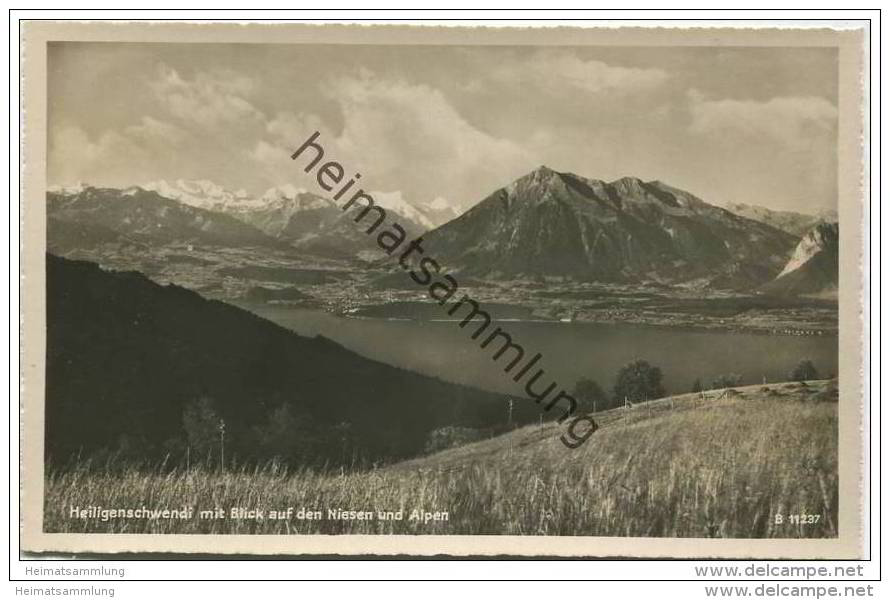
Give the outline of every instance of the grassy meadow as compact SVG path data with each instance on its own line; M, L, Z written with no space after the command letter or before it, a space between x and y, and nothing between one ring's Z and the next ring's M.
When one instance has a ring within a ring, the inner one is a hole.
M224 473L201 469L164 471L85 464L65 471L48 471L45 483L44 530L48 532L294 534L478 534L765 538L815 538L836 536L838 497L837 456L837 390L835 382L817 381L806 384L788 383L689 394L596 414L601 429L577 450L567 449L558 439L565 427L552 423L525 427L504 435L370 471L330 473L288 470L276 464ZM156 519L70 517L70 507L176 509L194 507L190 518ZM270 519L268 510L285 511L289 508L321 511L323 519ZM372 512L373 518L362 520L328 519L328 509ZM232 507L264 510L263 518L229 518ZM227 518L201 518L198 511L222 508ZM440 513L438 520L409 519L412 511ZM403 520L380 519L377 511L403 511ZM801 523L789 522L789 515L816 515Z

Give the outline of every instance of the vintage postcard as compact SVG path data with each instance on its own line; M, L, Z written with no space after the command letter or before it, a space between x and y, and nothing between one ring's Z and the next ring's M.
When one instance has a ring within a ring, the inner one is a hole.
M861 28L729 27L453 27L220 23L45 22L23 23L23 217L22 546L31 552L148 552L257 554L791 558L857 558L863 556L867 391L863 384L863 226L869 194L865 186L867 31Z

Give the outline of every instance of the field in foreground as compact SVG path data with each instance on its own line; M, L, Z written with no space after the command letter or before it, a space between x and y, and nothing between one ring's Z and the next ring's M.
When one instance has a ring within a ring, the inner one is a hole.
M334 474L289 471L277 466L223 473L200 470L163 472L90 468L48 473L46 480L44 531L55 532L298 534L315 533L494 534L770 538L836 537L838 497L837 456L837 388L833 381L756 386L685 395L595 415L601 427L579 450L568 450L558 439L564 428L558 425L529 426L498 437L367 472ZM175 510L183 513L159 518L109 516L106 510ZM328 510L346 510L346 519L332 517ZM292 507L291 518L271 518L274 510L286 517ZM319 519L296 518L308 514L321 515Z

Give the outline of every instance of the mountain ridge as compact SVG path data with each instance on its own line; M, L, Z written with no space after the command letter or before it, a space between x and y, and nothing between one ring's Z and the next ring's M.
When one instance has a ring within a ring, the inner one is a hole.
M332 446L316 446L314 459L336 460L344 422L349 424L351 444L369 459L411 456L420 453L432 428L450 425L497 428L503 424L504 396L446 382L363 357L324 337L304 337L231 304L205 299L197 293L175 285L160 286L138 272L107 271L88 261L73 261L47 253L46 453L51 460L64 461L82 451L114 450L124 445L138 444L143 457L161 457L172 447L181 447L183 412L188 404L203 397L211 400L227 425L226 434L233 451L249 455L254 452L252 432L284 407L314 424L311 431L330 434ZM520 398L514 415L524 423L538 418L538 406Z
M103 211L96 206L90 207L99 217L105 216L104 226L123 235L133 233L127 223L127 215L112 217L108 214L120 208L112 203L123 198L138 198L147 203L158 203L160 198L181 204L183 214L211 214L234 219L260 232L278 243L337 258L372 257L375 252L364 236L355 231L354 225L333 200L290 184L279 185L268 189L256 198L241 190L233 192L208 180L179 180L161 180L123 188L100 188L81 183L71 186L53 186L47 193L51 216L60 221L86 221L59 209L65 204L83 203L84 199L102 194L110 203ZM399 192L377 192L372 194L376 203L395 216L413 237L435 226L430 214L445 215L447 211L425 211L405 200ZM129 201L128 208L136 212L140 207ZM160 230L163 224L158 220L157 226ZM194 241L202 241L197 235Z
M100 227L139 242L160 244L182 242L240 246L245 245L279 247L280 243L257 229L226 214L189 205L163 196L153 191L134 186L127 188L99 188L86 186L74 192L60 193L51 191L47 192L47 213L49 218L94 228Z
M793 211L771 209L758 205L743 203L727 203L726 208L732 212L741 216L767 224L801 238L817 224L821 222L837 222L838 218L836 210L823 210L815 214L810 214Z
M783 269L775 279L762 287L762 291L770 294L787 295L827 295L836 296L839 271L839 231L838 222L823 222L817 224L803 236Z
M490 194L459 217L425 235L426 245L459 273L497 278L526 277L546 279L550 277L600 281L650 280L677 283L699 279L720 287L748 287L770 280L781 270L796 241L793 236L767 225L734 214L725 209L710 204L689 193L659 181L646 182L636 177L625 177L609 182L558 171L543 165Z

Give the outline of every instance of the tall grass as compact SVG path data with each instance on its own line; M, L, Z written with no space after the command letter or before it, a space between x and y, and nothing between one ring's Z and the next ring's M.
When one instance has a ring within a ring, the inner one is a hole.
M84 464L47 474L44 527L47 532L322 534L497 534L772 538L836 537L838 497L836 388L828 389L826 382L812 382L807 386L791 384L747 388L706 398L688 395L597 415L602 426L581 449L569 450L557 440L563 428L555 424L526 427L502 436L371 471L327 473L287 469L277 464L226 472L200 469L163 471ZM290 507L321 510L325 518L329 509L405 512L403 520L263 520L200 519L197 512L217 507L280 510ZM154 509L194 507L193 519L70 519L69 507L137 508L144 505ZM407 519L412 510L448 512L448 520L427 522ZM789 514L820 515L817 524L790 524ZM782 514L784 522L777 525L775 515Z

